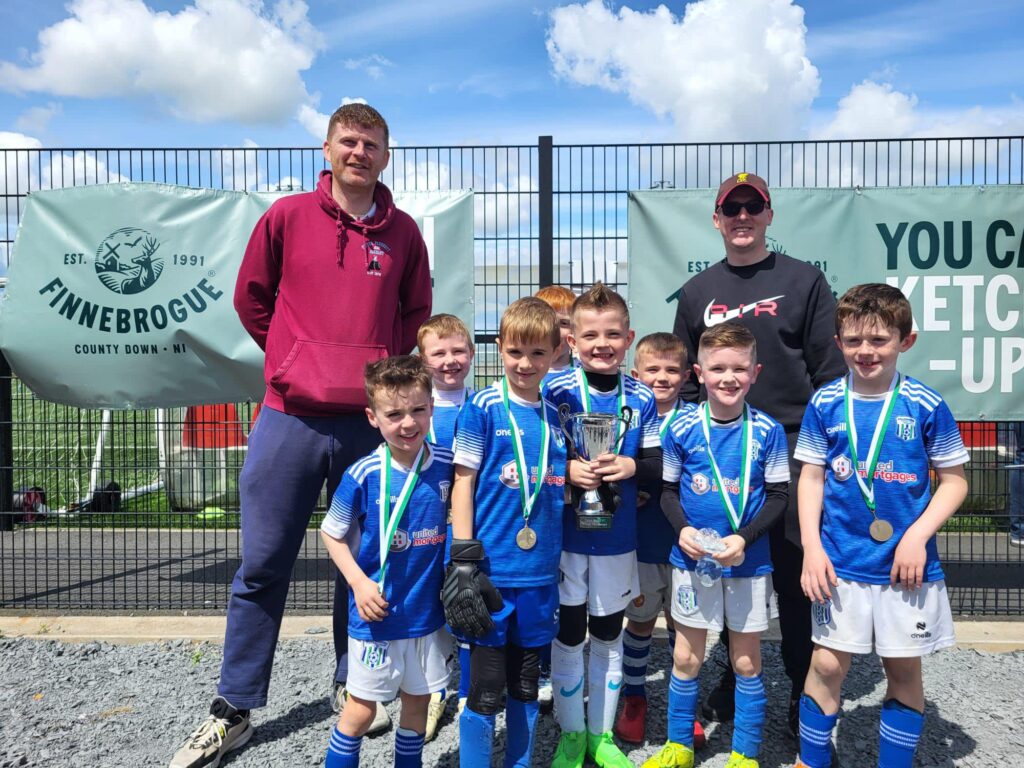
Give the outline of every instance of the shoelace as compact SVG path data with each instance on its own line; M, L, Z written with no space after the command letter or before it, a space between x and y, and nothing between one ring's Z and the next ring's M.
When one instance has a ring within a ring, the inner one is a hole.
M190 747L204 749L209 746L214 744L219 747L223 742L226 736L228 721L224 719L218 718L211 714L197 729L193 734L190 741Z
M683 749L675 744L667 744L654 756L658 761L658 765L670 768L677 764L676 755Z

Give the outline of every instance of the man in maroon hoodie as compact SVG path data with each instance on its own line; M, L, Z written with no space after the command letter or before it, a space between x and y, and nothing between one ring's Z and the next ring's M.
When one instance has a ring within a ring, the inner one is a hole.
M395 207L390 191L377 180L389 161L387 124L378 112L364 104L349 104L332 114L323 151L331 170L322 172L315 191L284 197L273 204L254 227L238 276L233 303L245 328L265 352L266 389L263 408L252 431L240 479L242 563L232 582L220 683L208 716L171 761L170 768L195 768L217 764L223 754L244 744L253 734L248 711L264 706L292 569L324 482L330 499L347 465L371 451L381 438L365 419L364 363L413 350L419 325L431 314L431 288L427 248L412 218ZM339 582L335 603L336 651L347 645L347 589ZM335 680L345 680L341 663Z

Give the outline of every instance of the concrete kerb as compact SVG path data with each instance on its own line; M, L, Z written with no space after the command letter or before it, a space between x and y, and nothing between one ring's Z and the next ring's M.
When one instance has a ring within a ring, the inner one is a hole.
M186 615L135 616L117 615L0 615L0 636L77 643L98 641L119 644L131 644L177 640L193 642L223 642L226 618L215 615L190 616ZM955 623L958 648L997 653L1024 650L1024 621L972 621L962 620ZM295 615L285 617L281 633L281 639L310 638L331 641L331 616ZM773 622L764 639L776 643L779 639L777 622ZM657 624L656 637L665 638L664 618Z

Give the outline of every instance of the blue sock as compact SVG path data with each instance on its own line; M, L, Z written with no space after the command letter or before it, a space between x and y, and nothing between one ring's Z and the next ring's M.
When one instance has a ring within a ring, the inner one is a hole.
M505 768L530 768L536 721L539 710L539 702L535 700L526 702L517 699L511 696L506 697L506 722L507 742L504 763Z
M756 758L759 754L766 714L767 699L762 676L758 675L747 677L736 674L734 731L732 745L732 750L749 758Z
M881 713L880 724L879 768L911 768L918 741L922 731L924 719L923 714L906 706L894 699L884 701Z
M623 673L624 685L622 691L622 695L646 696L645 682L650 654L651 637L643 637L630 632L627 628L623 635Z
M459 644L459 649L458 654L460 671L458 696L461 700L467 698L470 685L470 660L471 654L469 645Z
M670 676L668 716L668 740L693 748L694 730L694 724L699 688L698 679L685 680L676 676L674 672Z
M461 768L490 768L496 715L483 715L472 710L467 706L460 715L459 724L459 759Z
M425 735L405 728L399 727L396 732L394 748L395 752L394 763L395 768L422 768L422 757Z
M331 736L323 768L358 768L359 762L359 755L362 737L351 737L345 735L335 726Z
M825 715L818 704L808 695L802 693L799 708L799 750L800 760L809 768L831 768L831 741L832 733L839 714Z

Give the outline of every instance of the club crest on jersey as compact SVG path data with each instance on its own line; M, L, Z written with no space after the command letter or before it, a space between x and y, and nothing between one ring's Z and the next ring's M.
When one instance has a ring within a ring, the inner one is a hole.
M750 445L751 459L753 462L757 462L762 448L761 444L757 440L752 440Z
M916 419L910 416L897 416L895 420L897 437L905 441L914 440L916 435Z
M832 470L837 480L842 481L848 480L853 474L852 462L846 455L839 455L834 458L831 463Z
M390 547L390 552L395 553L407 550L411 545L411 540L407 531L398 528L393 535Z
M440 499L443 503L448 501L451 485L450 481L444 480L446 481L440 481L438 484Z
M635 598L632 602L635 607L640 608L645 604L646 600L645 595L641 594Z
M706 493L710 490L711 486L710 482L707 476L701 473L698 473L692 476L690 486L692 491L698 495L702 495Z
M363 647L360 656L360 661L363 666L370 670L376 670L381 668L388 662L388 655L389 641L379 641L369 642L363 642Z
M817 626L825 626L831 623L831 601L828 600L824 603L812 602L812 608L813 618Z
M697 611L698 605L696 592L693 587L685 586L679 586L676 592L676 602L681 612L685 615L692 615Z

